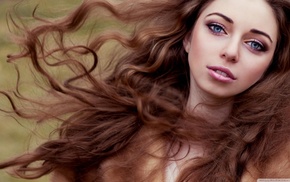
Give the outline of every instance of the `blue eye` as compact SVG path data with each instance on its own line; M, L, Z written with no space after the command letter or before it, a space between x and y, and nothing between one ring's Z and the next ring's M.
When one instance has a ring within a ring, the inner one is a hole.
M265 51L265 46L264 48L263 44L256 40L252 40L254 41L247 41L246 44L247 44L251 47L250 48L256 51Z
M221 34L226 33L222 25L220 25L216 23L212 23L208 25L208 27L212 33L217 34Z

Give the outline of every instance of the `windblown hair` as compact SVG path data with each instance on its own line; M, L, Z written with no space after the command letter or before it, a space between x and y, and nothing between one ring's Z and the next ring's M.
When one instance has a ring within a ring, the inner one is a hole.
M0 164L0 168L15 167L15 174L25 179L34 179L52 172L60 174L69 181L155 181L158 173L165 170L168 160L172 159L171 147L176 144L181 147L184 142L197 142L205 149L204 156L193 159L188 167L181 172L177 181L240 181L250 165L258 170L258 177L284 176L288 174L275 174L269 164L284 152L288 154L290 135L289 101L290 97L290 0L267 0L276 16L279 27L279 38L273 60L264 77L256 84L236 97L232 111L226 120L219 125L213 124L187 112L186 105L189 93L189 69L186 52L183 47L183 40L192 29L200 13L213 0L161 0L157 1L127 0L117 3L110 3L104 0L85 0L67 16L55 21L35 17L39 24L31 28L17 26L25 35L16 39L23 48L19 54L9 56L9 62L28 57L34 68L48 83L46 99L27 98L17 91L14 93L19 101L32 103L37 109L32 110L18 106L8 92L1 92L10 99L14 113L21 117L43 122L53 119L59 120L62 124L56 131L59 137L47 141L29 153ZM101 31L90 37L86 45L68 44L66 35L79 30L89 19L96 18L96 28L103 17L128 25L128 28L120 28L116 31ZM106 43L113 41L119 48L109 62L109 66L100 72L97 68L103 60L99 57L100 50ZM60 69L66 66L73 74L64 81L58 80L49 70L55 67ZM55 40L53 49L47 45ZM40 161L40 166L32 165Z

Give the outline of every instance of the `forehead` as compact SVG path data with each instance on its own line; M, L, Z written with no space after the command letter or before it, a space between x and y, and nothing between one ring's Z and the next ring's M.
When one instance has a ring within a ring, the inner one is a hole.
M278 26L276 21L276 17L273 10L269 4L264 0L215 0L209 4L201 13L200 18L204 17L214 12L222 13L233 20L235 25L239 26L248 27L251 29L253 28L265 31L273 35L271 36L276 37L275 34L277 34Z

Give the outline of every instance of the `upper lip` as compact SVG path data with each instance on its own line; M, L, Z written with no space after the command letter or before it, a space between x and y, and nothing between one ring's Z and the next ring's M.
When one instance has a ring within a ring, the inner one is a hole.
M208 69L215 71L219 70L227 74L228 76L229 77L234 80L236 80L237 79L229 69L225 67L221 66L207 66Z

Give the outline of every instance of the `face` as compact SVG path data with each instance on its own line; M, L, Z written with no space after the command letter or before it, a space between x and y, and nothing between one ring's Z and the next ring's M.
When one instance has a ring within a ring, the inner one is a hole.
M195 92L201 92L215 98L230 98L244 91L253 85L261 78L271 62L276 47L278 32L278 26L276 22L275 16L271 8L265 0L215 0L205 8L197 20L193 29L184 40L184 48L188 54L188 58L190 69L191 88L190 93Z

